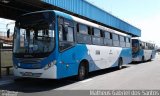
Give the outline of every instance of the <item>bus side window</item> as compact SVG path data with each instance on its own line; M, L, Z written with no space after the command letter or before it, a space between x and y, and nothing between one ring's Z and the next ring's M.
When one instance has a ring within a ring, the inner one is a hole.
M148 49L148 43L145 43L145 49Z
M142 44L142 49L145 49L145 46L143 41Z
M90 27L86 25L82 24L77 24L77 41L78 43L91 44L91 34L90 36L91 32Z
M71 42L75 42L74 41L73 37L74 35L73 31L74 33L73 29L74 31L73 27L65 26L63 33L63 41Z
M121 47L125 47L125 37L123 36L119 36L120 38L120 45Z
M92 30L93 34L92 39L92 43L95 45L103 45L103 39L101 35L102 35L101 30L96 28L93 28L93 32Z
M112 46L112 42L113 44L112 39L112 34L106 31L105 33L104 31L104 44L107 46Z
M60 51L62 51L71 47L74 45L74 28L67 25L64 26L60 25L59 26L59 43Z
M59 25L59 41L63 41L63 26L61 25Z
M131 47L131 42L130 38L126 37L126 47Z
M139 48L142 49L142 44L140 43L139 47L140 46Z
M113 36L113 46L118 47L119 45L119 35L115 34L111 35Z

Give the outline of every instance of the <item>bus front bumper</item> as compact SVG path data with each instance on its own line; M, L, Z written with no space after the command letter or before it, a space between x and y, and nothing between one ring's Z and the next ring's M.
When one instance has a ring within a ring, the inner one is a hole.
M50 68L46 70L42 69L28 69L18 68L14 68L14 72L13 70L14 73L14 76L21 77L37 78L52 79L57 79L57 68L55 64L54 66L53 66Z

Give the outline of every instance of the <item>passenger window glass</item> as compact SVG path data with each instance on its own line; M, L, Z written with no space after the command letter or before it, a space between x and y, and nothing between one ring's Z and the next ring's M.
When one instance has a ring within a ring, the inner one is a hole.
M59 40L62 41L63 41L63 37L62 39L63 36L63 34L62 31L63 33L62 25L59 25Z
M91 43L91 38L90 31L90 27L86 26L88 25L78 24L77 29L78 33L77 34L77 39L78 43L92 44Z
M72 27L68 27L67 37L67 41L72 42L74 41L73 36L74 36L73 32L73 28Z
M93 44L98 45L103 45L103 39L98 37L92 37L92 40Z
M64 23L65 25L73 27L74 25L72 21L70 20L64 19Z
M118 47L119 45L119 36L117 34L113 34L113 46L114 46Z
M125 41L123 36L120 36L120 41L123 42Z
M73 36L74 36L73 32L73 28L71 27L66 26L63 32L62 25L60 25L59 28L59 40L62 41L74 42Z
M94 36L101 37L101 34L99 29L94 28Z
M145 49L145 45L143 41L142 44L142 49Z
M129 38L126 38L126 42L129 43L130 43L129 40Z
M67 25L62 26L64 25L59 25L59 47L60 51L62 51L69 48L74 45L74 27L71 27Z
M110 33L109 32L105 32L105 38L110 39L112 39L110 37Z
M118 35L114 34L113 35L113 40L119 40Z
M130 38L126 37L126 47L131 47Z
M88 27L84 25L80 24L79 25L79 33L84 34L88 34Z
M106 32L104 33L105 37L104 40L104 45L107 46L112 46L113 43L112 38L112 34L108 32Z
M94 28L93 31L94 35L93 33L94 36L92 38L92 43L96 45L104 45L103 42L104 44L103 39L102 37L101 39L101 31L98 29Z

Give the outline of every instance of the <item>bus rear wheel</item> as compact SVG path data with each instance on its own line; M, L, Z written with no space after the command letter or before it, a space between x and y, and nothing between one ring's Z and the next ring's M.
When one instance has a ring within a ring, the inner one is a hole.
M88 71L87 73L87 66L86 68L85 64L81 63L78 70L78 75L77 79L80 81L85 79L87 75Z
M118 68L119 70L122 69L123 62L122 58L119 58L118 63Z
M144 56L142 56L142 60L141 61L142 63L145 62Z

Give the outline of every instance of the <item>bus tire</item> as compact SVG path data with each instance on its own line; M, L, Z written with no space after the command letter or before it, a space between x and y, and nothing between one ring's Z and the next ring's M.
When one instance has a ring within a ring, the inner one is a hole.
M87 76L88 74L88 70L87 66L89 65L85 64L87 62L83 62L81 63L80 63L78 71L78 76L77 77L78 81L84 80Z
M152 59L152 54L149 60L150 62Z
M146 61L145 60L144 56L142 56L142 60L141 61L142 63Z
M122 58L119 58L118 63L118 67L119 71L121 68L122 70L123 60Z

